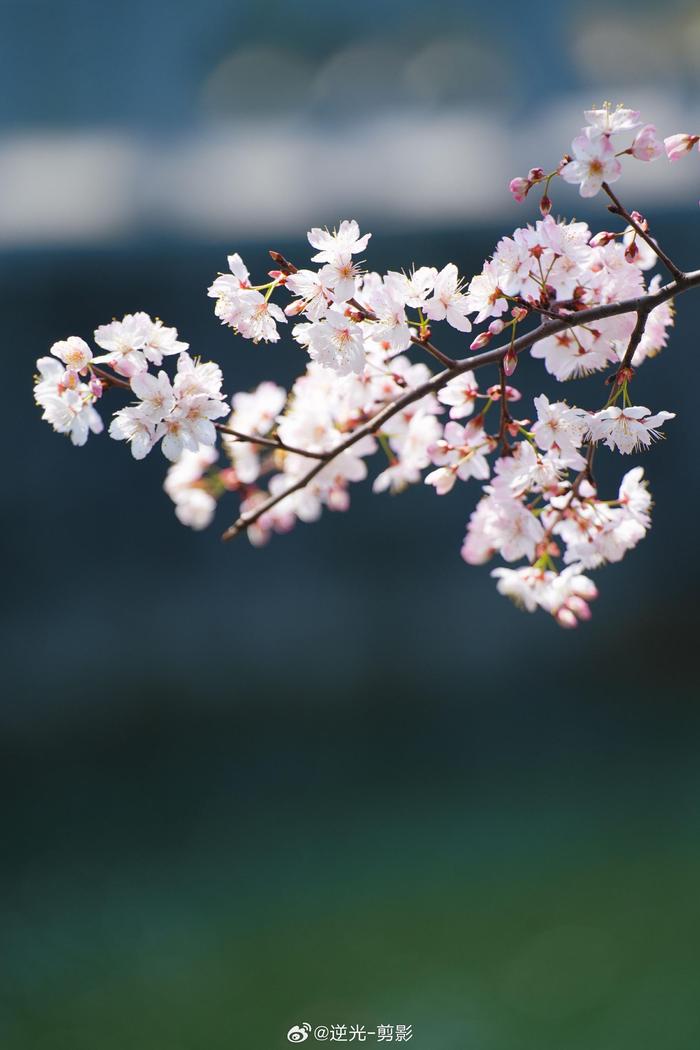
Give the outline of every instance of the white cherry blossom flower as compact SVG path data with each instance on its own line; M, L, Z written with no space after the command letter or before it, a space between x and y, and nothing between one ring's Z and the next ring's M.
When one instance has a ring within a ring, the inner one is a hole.
M339 225L337 230L331 232L326 229L314 228L308 232L309 243L318 251L312 258L314 262L332 263L340 256L348 254L352 255L364 251L372 234L361 236L358 223L354 220L343 220Z
M144 411L143 406L129 406L115 413L109 428L109 434L113 439L128 441L133 457L137 460L143 459L152 449L156 442L155 425Z
M484 265L482 272L474 277L470 282L466 299L468 312L477 312L475 323L479 324L489 317L499 317L508 309L508 304L499 285L499 275L498 268L494 263L487 261Z
M652 441L662 436L657 428L666 421L675 418L675 413L664 411L653 414L645 406L631 406L624 408L613 406L588 416L588 430L591 440L595 442L602 441L611 449L616 449L623 454L629 454L641 447L648 448Z
M286 323L287 319L282 309L259 292L254 290L241 290L235 299L230 301L230 309L226 313L225 321L237 329L240 335L257 343L261 341L270 342L277 342L280 337L276 323Z
M109 324L98 327L94 334L96 344L108 353L94 358L95 362L109 364L118 374L129 378L138 372L147 371L148 363L144 349L153 333L153 322L147 313L126 314L121 321L115 320Z
M457 420L468 416L473 413L479 391L474 371L465 371L451 380L438 392L437 396L440 403L450 407L449 418Z
M200 446L195 450L185 450L180 457L168 470L163 487L175 504L175 514L181 523L195 530L201 530L207 527L212 521L216 507L216 498L200 484L203 474L217 459L216 450L208 446Z
M189 349L189 344L178 339L178 332L176 328L164 326L160 319L156 319L152 324L151 331L144 345L144 354L148 361L157 366L161 366L163 357L179 354Z
M364 369L365 358L363 333L360 325L346 316L340 308L330 308L324 320L312 324L308 334L308 345L310 356L320 364L342 375L353 373L361 374Z
M175 396L171 382L166 372L161 370L157 377L149 373L139 373L131 379L130 384L133 391L142 403L141 407L143 416L155 423L160 422L173 408L175 404Z
M79 373L85 371L92 360L92 353L87 343L78 336L70 336L65 340L54 343L49 352L62 361L67 368L74 372Z
M569 407L565 402L550 403L546 395L542 394L533 401L539 417L532 427L532 433L539 447L544 450L555 449L562 465L581 470L585 465L585 460L579 451L587 429L586 414L581 409Z
M608 136L604 134L591 134L588 128L571 143L574 159L562 168L560 174L566 182L578 184L581 197L592 197L598 193L604 181L610 183L616 181L622 173L622 167L619 160L615 157L615 150Z
M320 320L325 316L334 297L332 288L326 278L325 268L318 272L302 269L287 277L285 283L286 288L294 295L299 297L286 306L284 311L287 316L296 316L302 312L312 321Z
M471 330L471 323L466 315L470 310L467 297L461 290L461 283L456 265L449 262L435 277L432 297L425 302L425 315L433 321L445 321L460 332L467 332Z
M614 108L608 104L600 108L588 110L583 113L593 133L606 136L625 131L633 130L640 126L639 112L621 106Z

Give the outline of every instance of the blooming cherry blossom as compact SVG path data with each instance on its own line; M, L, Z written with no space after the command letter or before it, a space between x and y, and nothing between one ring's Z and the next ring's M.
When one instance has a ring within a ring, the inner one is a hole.
M359 374L363 371L365 359L363 334L361 326L351 319L340 308L332 307L328 312L324 320L314 323L309 330L308 348L312 359L341 375L346 375L353 372Z
M613 406L589 416L588 423L588 431L593 442L602 441L611 449L616 449L623 454L629 454L640 447L648 447L653 440L662 436L657 429L666 421L675 418L675 413L664 411L653 414L645 406L631 406L624 408Z
M700 135L684 133L678 133L664 139L664 147L669 161L675 161L684 156L698 144L700 149Z
M560 174L565 181L578 185L581 197L592 197L598 193L604 181L610 183L615 182L622 175L622 165L615 155L615 150L608 136L592 134L589 127L571 143L574 159L563 167Z
M144 312L128 314L94 330L99 355L78 335L57 342L37 362L33 396L50 426L79 446L104 429L96 404L113 412L107 431L140 461L158 445L171 464L163 484L180 523L199 531L211 524L219 501L237 499L238 516L223 538L244 532L255 546L325 513L348 511L353 486L373 475L372 490L398 492L419 483L462 506L461 481L481 490L468 518L461 556L470 566L501 559L492 572L498 591L529 611L542 610L565 629L588 619L598 589L586 573L625 557L650 530L652 501L642 466L635 466L606 494L596 483L601 445L624 455L645 451L675 413L630 404L637 370L666 347L674 320L673 298L700 285L700 271L683 274L660 247L644 216L626 210L607 185L619 179L624 164L658 159L663 150L654 124L643 123L636 111L606 104L585 114L587 122L568 155L548 170L538 166L510 182L511 195L521 202L540 185L540 216L502 237L477 271L461 279L456 264L374 272L356 259L370 244L355 220L344 220L332 231L315 226L307 235L314 257L300 268L272 249L275 267L258 282L236 251L208 289L217 319L252 344L280 342L286 332L305 367L288 389L268 380L226 396L220 365L194 357L176 329ZM603 188L611 202L603 230L553 215L559 176L590 198ZM535 392L532 404L507 382L517 364L548 380L547 392ZM678 134L663 140L667 158L675 161L700 143L700 135ZM446 327L469 333L473 323L478 329L452 359L440 341ZM566 400L548 387L567 380ZM270 359L295 352L283 345L269 352ZM475 371L492 368L480 388ZM615 147L614 136L630 136Z
M358 223L354 220L343 220L335 231L330 232L326 229L314 228L308 233L308 240L312 247L317 248L317 254L312 257L312 261L328 263L332 263L340 256L356 254L365 250L372 234L360 235Z
M434 321L446 320L453 327L462 332L467 332L471 330L471 324L466 315L469 311L466 295L461 292L461 284L457 268L453 263L448 263L435 277L432 297L425 302L425 312L427 317Z

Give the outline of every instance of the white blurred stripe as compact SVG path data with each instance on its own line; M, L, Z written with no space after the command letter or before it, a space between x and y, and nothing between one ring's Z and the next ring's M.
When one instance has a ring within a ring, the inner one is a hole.
M261 120L228 124L176 140L153 142L108 131L35 134L0 138L0 246L107 242L149 231L231 240L260 236L297 234L306 227L356 215L365 224L413 226L502 218L504 228L533 218L533 208L516 208L507 192L508 179L538 163L554 165L580 126L579 113L589 100L562 98L524 126L508 128L501 113L449 111L430 119L423 113L384 113L367 123L354 122L331 128L298 121ZM671 205L695 206L700 175L700 157L695 154L672 167L663 159L649 166L629 159L625 162L624 199L636 207ZM700 113L688 114L674 97L641 97L628 89L625 96L666 134L681 130L699 131ZM558 186L554 210L575 213L577 200L574 189Z

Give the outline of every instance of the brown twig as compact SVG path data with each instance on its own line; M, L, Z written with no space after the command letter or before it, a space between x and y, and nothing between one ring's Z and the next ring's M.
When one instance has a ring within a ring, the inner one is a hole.
M130 383L99 367L93 363L89 365L96 376L103 382L109 385L124 389L131 390Z
M611 213L616 214L623 218L648 245L676 280L682 280L685 276L683 272L666 254L653 239L640 225L625 208L607 182L602 182L602 188L612 202L608 209Z
M299 455L306 457L325 461L330 457L331 452L319 453L299 448L285 443L276 437L271 438L246 434L223 424L215 423L215 428L222 433L232 436L240 442L254 444Z

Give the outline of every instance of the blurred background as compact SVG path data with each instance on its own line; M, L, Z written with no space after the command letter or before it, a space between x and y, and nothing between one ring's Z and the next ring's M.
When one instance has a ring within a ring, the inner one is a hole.
M466 568L458 552L476 488L441 499L419 488L394 499L354 488L352 514L329 515L256 552L244 539L222 548L217 536L235 513L223 506L212 530L197 535L179 526L161 486L166 464L155 454L140 464L105 437L76 450L41 422L30 393L33 362L56 340L141 308L175 326L198 354L221 361L230 392L267 378L290 381L303 365L290 342L252 348L218 325L205 289L235 249L261 274L268 246L305 260L305 228L353 216L374 233L367 255L372 269L454 261L470 275L507 229L535 218L536 201L518 208L505 190L509 177L556 161L580 126L582 109L606 98L635 106L665 134L700 128L700 13L695 3L548 3L366 2L346 4L168 0L0 0L0 301L7 370L3 636L0 1046L5 1050L217 1050L283 1047L294 1024L412 1024L414 1046L425 1050L686 1049L699 1043L700 817L697 606L700 566L692 372L700 303L683 296L671 348L638 376L638 402L678 412L668 437L643 458L657 503L652 534L624 563L601 572L594 621L571 633L518 611L496 594L486 570ZM695 156L676 166L627 164L622 200L650 214L654 231L679 264L698 267L700 160ZM610 226L600 201L585 205L572 187L556 186L555 210ZM529 396L540 378L521 365L517 383ZM601 380L593 378L578 403L598 403ZM620 465L601 455L601 473L614 485ZM465 352L456 332L443 349Z

